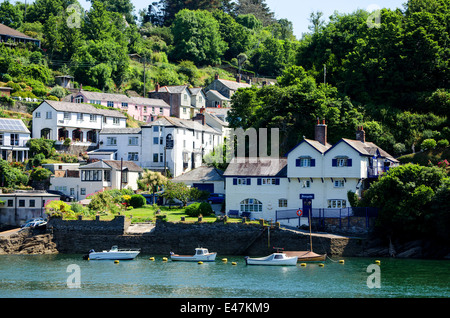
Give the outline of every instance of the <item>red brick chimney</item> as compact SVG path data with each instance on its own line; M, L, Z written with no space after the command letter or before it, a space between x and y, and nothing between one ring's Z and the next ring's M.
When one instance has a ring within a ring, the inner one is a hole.
M155 91L158 92L160 88L160 87L159 83L156 83L155 87Z
M218 80L219 79L219 75L217 72L215 75L215 80Z
M356 140L358 140L364 143L365 143L365 131L363 130L363 126L359 126L357 131L356 134Z
M319 119L317 119L317 124L315 127L315 140L319 142L324 145L328 144L327 143L327 126L325 122L325 120L324 118L321 125Z

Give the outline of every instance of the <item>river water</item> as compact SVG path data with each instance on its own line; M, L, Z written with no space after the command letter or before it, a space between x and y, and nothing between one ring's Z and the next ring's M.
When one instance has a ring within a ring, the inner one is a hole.
M379 266L374 264L375 258L345 258L328 259L322 267L314 263L309 263L305 266L298 265L282 267L260 266L246 266L243 257L227 257L228 263L221 262L225 256L218 256L216 262L199 264L195 263L163 261L163 256L156 256L154 261L149 260L150 255L140 255L133 261L92 261L82 260L82 255L0 255L0 298L76 298L80 297L87 298L269 298L408 298L412 297L443 298L450 298L450 261L397 259L381 258ZM345 260L344 264L338 263L340 259Z

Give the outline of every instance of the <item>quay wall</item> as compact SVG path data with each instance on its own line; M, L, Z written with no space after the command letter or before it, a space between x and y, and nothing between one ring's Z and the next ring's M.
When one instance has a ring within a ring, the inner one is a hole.
M192 254L195 248L200 246L216 252L220 255L262 255L273 252L273 247L279 247L292 251L309 249L309 235L290 230L274 227L269 229L260 225L250 224L217 222L213 223L173 223L157 221L155 228L151 232L140 234L126 234L128 225L124 217L118 217L111 222L101 221L86 221L80 220L74 221L50 220L49 229L53 236L53 241L56 245L56 249L61 253L73 254L86 253L91 249L98 250L105 250L116 244L121 248L140 248L142 254L167 255L172 251L181 254ZM331 236L313 237L313 250L317 253L326 253L330 256L356 256L364 252L366 245L366 240L362 239Z

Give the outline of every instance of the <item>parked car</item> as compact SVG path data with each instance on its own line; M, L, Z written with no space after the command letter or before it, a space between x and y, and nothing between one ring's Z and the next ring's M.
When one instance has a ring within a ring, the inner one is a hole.
M64 193L60 191L52 190L47 190L48 193L59 195L61 200L66 202L70 202L75 201L75 197L73 196L67 195Z
M224 202L225 198L225 194L217 193L212 193L207 200L210 204L220 204Z
M34 228L46 225L47 223L46 221L42 220L36 220L38 221L33 221L25 223L22 227L22 229L24 229L28 227L33 228Z
M37 222L46 222L44 218L40 217L36 218L33 218L28 220L23 224L21 225L22 229L24 227L30 227L31 225L36 223Z

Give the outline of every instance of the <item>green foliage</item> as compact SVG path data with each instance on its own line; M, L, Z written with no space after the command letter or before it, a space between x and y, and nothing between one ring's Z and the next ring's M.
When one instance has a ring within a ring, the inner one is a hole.
M29 178L27 174L23 172L21 168L14 167L5 160L0 159L0 186L2 187L15 188L19 186L24 186L28 184Z
M139 194L135 194L131 196L129 203L133 208L139 208L146 204L146 198Z
M27 143L27 147L29 147L30 148L29 153L30 157L33 157L37 155L37 154L41 154L45 156L45 158L48 158L53 155L54 151L54 145L55 141L41 138L39 139L30 139Z
M197 64L203 65L220 63L220 60L228 45L222 39L219 32L219 24L210 12L202 10L191 11L186 9L180 11L175 15L175 19L172 26L172 30L174 37L174 46L172 55L175 60L183 60L187 59L192 61Z
M40 181L47 180L50 176L52 174L50 170L40 167L34 167L30 174L30 180L36 181Z
M52 201L51 201L45 205L45 211L48 217L51 218L61 218L69 216L72 216L73 212L70 205L62 201L58 200L54 200Z
M204 216L208 216L212 214L213 212L211 205L207 202L197 202L195 203L188 205L190 206L185 207L185 212L188 216L193 217L197 217L201 215Z
M421 147L424 150L431 150L435 148L437 144L435 140L433 139L427 139L422 142Z
M443 169L436 167L428 167L411 164L407 164L389 170L389 172L372 185L364 194L362 205L378 207L379 211L377 230L381 233L409 238L434 237L433 229L439 221L437 215L443 214L437 209L432 206L435 201L437 206L443 205L442 198L448 195L448 177ZM442 191L437 196L437 190Z

